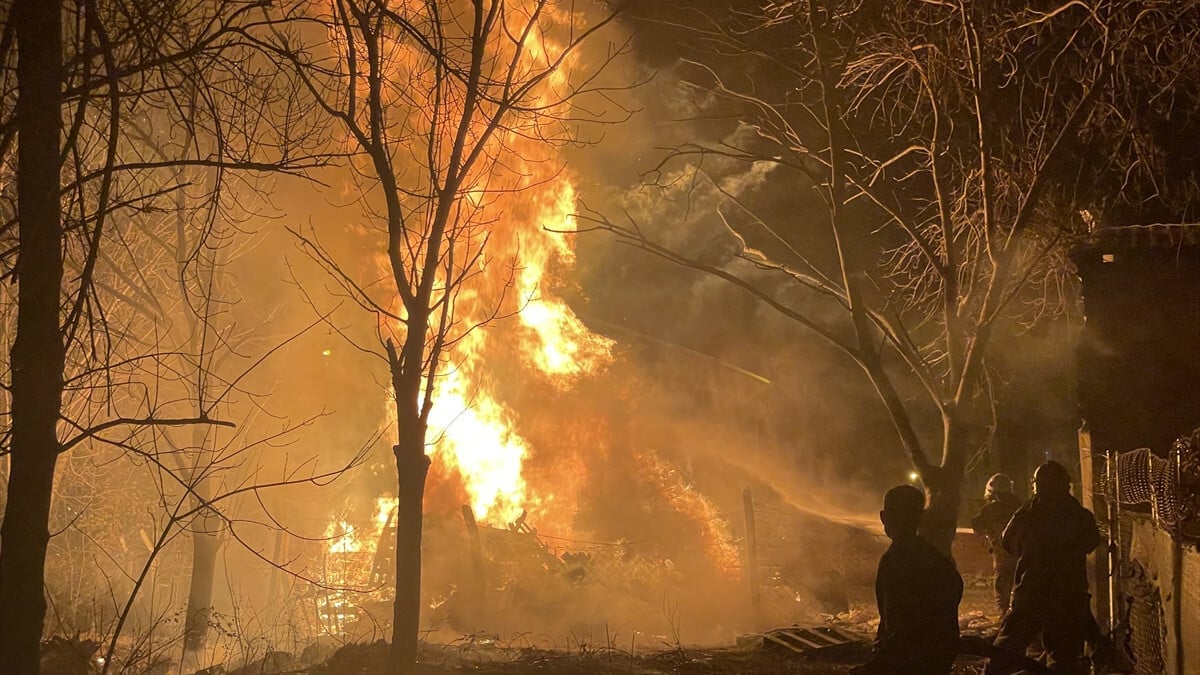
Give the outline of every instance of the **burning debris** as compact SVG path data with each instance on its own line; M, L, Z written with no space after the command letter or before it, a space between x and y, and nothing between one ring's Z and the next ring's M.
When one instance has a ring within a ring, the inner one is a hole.
M535 616L548 632L560 632L562 624L588 625L588 616L602 617L621 603L642 604L644 612L660 613L659 598L673 587L680 593L690 582L669 559L646 557L630 542L596 542L540 534L524 513L503 528L475 522L470 506L462 506L463 517L426 515L426 556L433 562L426 571L425 602L430 624L450 636L487 630L497 633L525 628ZM370 528L359 528L341 519L332 524L321 557L321 581L314 589L318 622L324 634L360 640L386 631L393 583L390 547L396 533L390 516Z
M850 619L850 590L870 587L872 566L882 547L878 536L813 518L776 501L760 504L757 573L762 588L760 602L752 605L746 578L747 541L738 526L743 512L722 513L684 482L676 469L647 452L648 471L639 472L645 486L661 496L661 527L691 529L675 549L663 548L663 541L620 539L610 541L543 533L527 511L500 527L477 521L471 505L462 505L458 512L426 514L423 606L426 623L438 641L456 640L463 635L501 636L529 632L557 640L601 634L606 626L621 625L640 649L654 649L680 641L678 621L689 620L688 633L704 639L733 640L744 621L770 625L822 617L838 626L866 630ZM394 498L379 498L372 514L356 521L346 513L330 522L321 546L321 583L313 587L314 609L322 633L343 640L368 640L387 635L393 584ZM704 637L710 630L695 621L713 622L722 638ZM695 595L697 582L709 589L707 595ZM852 601L857 608L865 597L856 593ZM867 611L859 623L872 619ZM710 601L719 593L722 603Z

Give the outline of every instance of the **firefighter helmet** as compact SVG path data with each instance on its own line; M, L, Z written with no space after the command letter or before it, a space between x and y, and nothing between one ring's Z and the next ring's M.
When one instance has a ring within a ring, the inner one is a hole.
M1054 461L1046 461L1037 467L1033 476L1033 489L1035 494L1047 496L1058 494L1066 494L1070 493L1071 478L1064 466Z
M1012 479L1003 473L996 473L990 477L986 484L985 493L985 498L991 498L998 494L1012 494L1014 490L1014 485Z

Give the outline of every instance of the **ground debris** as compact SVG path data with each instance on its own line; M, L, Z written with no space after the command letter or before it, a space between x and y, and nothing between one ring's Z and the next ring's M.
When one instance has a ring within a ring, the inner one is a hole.
M98 670L97 653L101 644L94 640L69 637L55 636L41 643L40 672L44 675L87 675Z
M288 673L298 672L300 667L296 660L290 653L282 651L269 651L261 658L246 664L230 672L229 675L282 675Z
M458 647L429 645L423 648L418 673L425 675L471 674L476 675L515 675L551 673L559 674L692 675L735 673L750 675L786 674L819 675L846 673L853 664L862 662L846 655L823 657L819 655L802 656L788 651L740 647L704 648L678 647L661 651L635 654L618 648L588 646L569 650L498 647L488 653L478 652L472 657ZM387 644L378 642L373 644L349 645L340 649L326 664L304 671L312 675L383 675L386 671Z
M420 675L536 675L548 674L651 675L720 675L737 673L743 675L832 675L848 673L851 667L865 661L870 645L860 642L847 643L847 648L798 653L784 648L765 648L747 643L732 647L706 648L679 646L659 651L635 653L612 647L583 645L570 649L551 649L535 647L512 647L468 635L456 644L423 644L415 674ZM262 671L293 675L386 675L389 645L381 640L373 643L348 644L337 649L325 663L305 666L293 660L291 670L269 670L288 665L272 653L271 658L254 662L234 672L249 674L256 668ZM956 663L954 675L978 675L982 666L981 659L966 657ZM207 675L233 675L220 667L203 672Z
M317 666L314 670L332 675L370 675L376 673L385 673L389 647L387 641L379 640L373 643L365 644L351 644L341 647L334 653L323 667Z
M983 611L976 610L960 616L959 622L961 635L982 636L994 637L999 628L999 617L986 615Z

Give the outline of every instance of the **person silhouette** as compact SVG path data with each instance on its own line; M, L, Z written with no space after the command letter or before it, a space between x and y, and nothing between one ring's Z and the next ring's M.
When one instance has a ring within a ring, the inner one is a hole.
M1016 511L1002 534L1001 545L1017 559L1011 611L1004 617L994 645L999 648L1020 654L1039 636L1044 647L1049 668L1056 673L1085 673L1088 668L1083 659L1084 644L1091 633L1098 632L1091 614L1086 565L1087 556L1098 546L1101 540L1094 516L1070 494L1070 475L1061 464L1049 460L1034 470L1033 497ZM1015 671L1014 667L992 660L985 671L986 675L1004 675Z
M959 647L958 607L963 591L963 581L953 562L918 534L925 506L925 494L911 485L902 485L890 489L885 495L880 517L886 534L893 542L880 559L876 580L876 595L880 620L872 658L867 663L850 670L857 675L945 675L950 672Z
M970 521L974 532L985 537L993 560L993 586L997 610L1001 618L1007 613L1010 606L1012 586L1014 581L1017 557L1005 551L1001 543L1002 534L1012 516L1021 505L1021 501L1014 493L1012 479L1002 473L996 473L988 480L985 490L985 502L978 514Z

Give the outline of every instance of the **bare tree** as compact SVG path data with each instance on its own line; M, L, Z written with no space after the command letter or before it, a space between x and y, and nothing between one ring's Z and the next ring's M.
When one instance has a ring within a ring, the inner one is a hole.
M59 184L63 56L61 32L61 9L59 3L14 2L3 34L15 36L18 52L16 126L20 136L17 164L17 212L21 253L16 334L11 353L11 461L5 515L0 537L0 656L17 675L36 675L39 667L39 645L45 608L43 570L48 537L47 524L58 448L57 427L63 387L64 345L59 326L60 287L63 275Z
M644 223L589 213L593 226L666 260L724 279L834 346L863 372L891 417L901 447L920 476L930 499L926 533L947 551L955 533L962 481L974 450L989 431L987 349L999 326L1062 310L1070 300L1064 251L1086 227L1078 212L1105 203L1081 181L1080 150L1130 110L1130 80L1149 73L1172 92L1179 74L1195 68L1195 29L1195 3L1105 1L1040 3L984 3L959 0L906 3L781 0L740 4L731 21L700 20L689 34L701 55L682 64L702 115L732 114L742 121L738 131L723 141L686 143L671 150L651 182L679 192L702 181L721 196L716 207L737 249L724 260L705 258L657 241ZM730 164L756 174L766 192L789 185L788 213L757 208L751 191L730 189ZM923 439L913 419L926 410L941 420L941 439ZM1164 65L1149 46L1165 30L1177 39L1172 62ZM1127 175L1152 176L1161 166L1130 151ZM1132 144L1113 132L1110 147L1130 150Z
M176 538L187 535L192 539L193 570L185 616L183 668L194 667L208 630L214 568L205 556L216 554L210 548L219 547L222 538L231 537L269 566L276 567L278 562L267 559L244 539L238 531L252 525L286 532L286 526L273 514L264 511L258 519L252 518L245 505L237 503L244 497L253 497L258 502L266 492L295 487L322 487L341 477L361 463L376 439L372 437L355 455L343 464L322 470L317 467L315 458L284 469L273 475L264 475L262 469L246 469L260 449L276 445L307 425L301 424L255 438L240 437L234 442L219 444L209 453L162 451L131 446L130 451L156 470L165 515L130 591L118 609L115 624L109 634L102 674L117 666L116 651L139 595L163 553ZM197 534L213 537L216 541L196 542ZM194 461L199 453L207 465ZM197 558L201 563L200 569L194 568ZM198 594L197 585L206 586Z
M379 3L368 0L335 0L328 13L298 10L326 31L326 42L306 46L300 33L278 35L277 53L294 67L329 118L337 122L358 157L353 165L359 180L364 214L377 234L386 272L382 281L358 273L371 262L337 260L313 233L297 232L303 248L330 272L348 298L375 316L383 349L374 352L386 364L395 405L397 442L394 447L399 497L395 559L396 581L391 659L393 672L408 672L415 662L419 631L423 494L430 460L426 453L428 421L442 369L457 340L503 313L503 294L483 302L494 309L477 316L461 312L456 300L487 261L485 254L489 226L496 215L487 208L497 195L523 188L527 179L505 166L519 142L553 146L578 139L576 127L593 116L572 106L573 98L603 89L594 80L608 60L577 73L573 63L579 47L612 20L611 13L581 29L573 5L549 0Z
M268 82L257 72L245 35L262 3L251 1L102 5L89 0L75 4L18 2L5 14L0 49L4 79L0 115L0 160L6 167L14 147L17 155L14 217L0 224L2 277L18 284L16 335L8 363L12 409L4 445L11 458L0 555L0 658L13 673L36 673L45 611L44 566L56 463L60 453L116 432L196 425L232 424L215 418L212 406L188 411L177 401L155 399L132 372L150 373L183 355L136 350L154 341L138 331L138 312L154 314L155 298L117 290L122 283L136 289L140 267L122 268L105 250L137 250L136 236L125 220L131 213L153 211L189 185L155 180L153 172L167 166L202 167L231 172L299 171L323 163L302 150L305 129L299 109L288 105L286 81ZM167 162L145 157L130 130L150 118L165 126L194 125L209 142ZM199 96L201 114L189 118L179 114L181 91ZM15 87L10 64L16 59Z
M216 430L200 424L181 430L163 429L170 469L188 489L191 506L201 508L186 528L192 543L190 585L184 622L184 666L204 649L208 632L217 557L226 536L222 516L210 506L216 487L246 463L247 455L230 447L238 435L244 439L262 416L283 423L283 433L272 433L276 440L288 435L289 425L269 412L265 403L235 385L230 391L221 391L245 376L236 370L258 347L268 351L271 310L251 321L238 321L237 310L242 301L230 264L254 250L254 232L243 223L256 214L244 212L257 190L234 198L219 187L224 178L219 168L189 167L173 163L210 141L197 136L198 125L188 123L177 137L154 134L153 125L130 121L131 134L151 157L167 164L159 173L167 183L205 186L196 195L175 191L171 209L146 213L131 218L153 250L147 255L131 256L123 267L132 267L149 257L160 261L162 273L145 275L130 289L155 300L158 311L149 315L160 338L156 350L187 355L180 368L169 376L160 375L153 380L161 398L190 399L197 413L219 405L228 417L239 415L243 418L233 439L218 439ZM197 119L200 104L193 95L179 108L189 121ZM231 400L233 392L243 400Z

